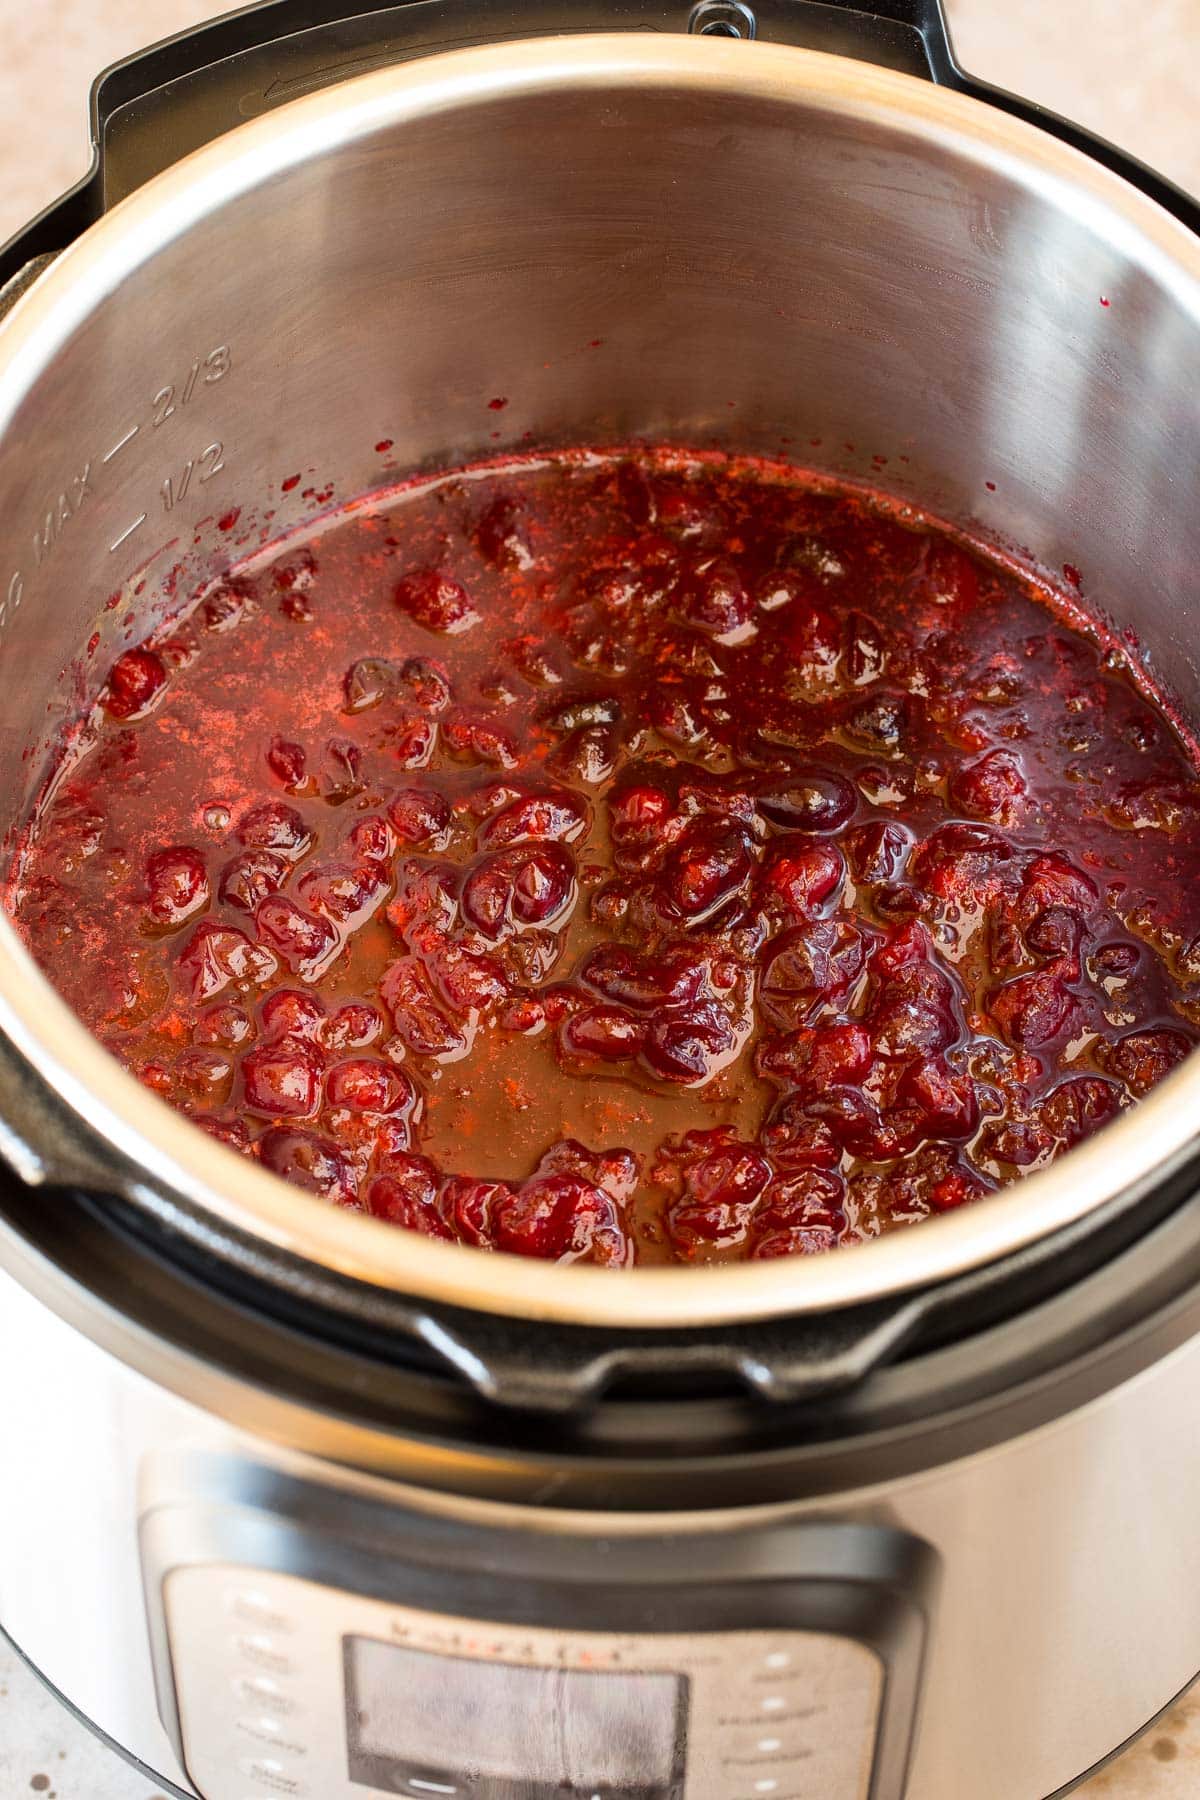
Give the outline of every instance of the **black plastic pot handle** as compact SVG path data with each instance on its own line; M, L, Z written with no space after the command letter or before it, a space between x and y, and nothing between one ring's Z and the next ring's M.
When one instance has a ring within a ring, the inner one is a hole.
M294 97L368 70L468 44L590 30L645 30L747 38L796 45L873 62L957 89L1042 127L1125 176L1199 233L1200 206L1172 184L1100 139L1029 102L975 80L959 68L940 0L664 0L434 0L263 0L149 48L109 68L96 80L91 97L92 166L87 176L0 250L0 314L17 296L10 284L29 276L30 266L61 251L113 204L183 156L245 121Z

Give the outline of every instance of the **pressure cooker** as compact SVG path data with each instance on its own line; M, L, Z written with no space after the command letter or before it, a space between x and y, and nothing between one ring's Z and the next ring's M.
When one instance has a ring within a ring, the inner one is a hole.
M47 1681L167 1792L210 1800L369 1800L392 1794L520 1800L1031 1800L1064 1791L1146 1725L1200 1670L1200 1066L1189 1060L1131 1112L1018 1187L915 1229L818 1257L631 1274L529 1263L412 1237L288 1188L167 1110L90 1039L0 923L0 1406L0 1622ZM402 473L522 448L650 440L779 453L845 479L871 479L1049 570L1078 566L1089 606L1120 629L1188 717L1200 713L1193 597L1200 556L1200 208L1111 146L958 68L937 1L573 0L268 0L109 69L92 92L92 172L0 252L0 753L8 843L45 777L53 745L132 618L144 633L226 563L228 511L278 536L377 484L382 438Z

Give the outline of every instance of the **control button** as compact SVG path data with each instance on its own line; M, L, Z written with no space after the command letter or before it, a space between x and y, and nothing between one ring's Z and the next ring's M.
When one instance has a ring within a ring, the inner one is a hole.
M259 1707L279 1717L289 1716L298 1710L297 1704L287 1693L279 1681L268 1675L236 1677L232 1685L234 1695L239 1701L252 1707Z
M272 1795L288 1796L290 1800L301 1800L308 1792L307 1784L300 1778L294 1775L282 1760L268 1756L255 1756L239 1760L238 1771L253 1780Z
M232 1616L246 1624L285 1633L293 1630L293 1622L287 1614L281 1611L270 1595L256 1589L236 1588L225 1591L224 1600L225 1608Z
M284 1753L302 1758L308 1754L308 1748L304 1743L285 1736L286 1727L278 1719L266 1716L255 1716L236 1720L236 1729L243 1735L277 1748Z
M266 1633L258 1632L238 1635L232 1640L235 1651L246 1660L258 1667L279 1675L291 1674L295 1668L276 1640Z

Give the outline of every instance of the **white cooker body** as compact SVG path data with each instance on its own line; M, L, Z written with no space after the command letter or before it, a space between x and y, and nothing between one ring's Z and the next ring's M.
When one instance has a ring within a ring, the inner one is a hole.
M363 1800L389 1792L535 1795L591 1790L538 1785L559 1750L568 1777L610 1714L617 1745L638 1734L648 1774L639 1788L613 1749L599 1792L690 1800L998 1800L1045 1800L1135 1734L1200 1671L1200 1488L1200 1444L1190 1422L1200 1398L1200 1340L1192 1339L1138 1376L1051 1425L896 1484L770 1509L649 1515L564 1513L445 1498L296 1457L238 1432L116 1361L6 1276L0 1276L0 1366L18 1375L0 1386L0 1433L25 1449L0 1487L0 1622L35 1665L85 1716L164 1779L207 1800ZM931 1548L939 1570L896 1624L893 1661L838 1630L788 1629L776 1580L760 1619L730 1612L717 1577L724 1542L820 1526L854 1534L880 1534ZM377 1559L368 1583L328 1577L347 1564L342 1548L323 1555L318 1519L366 1501L392 1523L397 1570L403 1569L405 1533L420 1516L512 1536L515 1586L521 1557L554 1557L556 1617L515 1628L463 1603L473 1577L452 1570L419 1588ZM664 1611L659 1632L622 1629L622 1602L610 1594L604 1630L594 1624L596 1559L618 1555L622 1538L656 1536L664 1562L692 1572L687 1633ZM915 1679L924 1646L918 1734L907 1785L867 1785L881 1702ZM523 1784L487 1787L463 1721L510 1716L516 1708L528 1734ZM432 1757L424 1651L440 1657L437 1705L462 1747L464 1784ZM569 1670L653 1675L653 1692L571 1689ZM401 1690L410 1697L387 1726L361 1693ZM648 1723L658 1707L675 1717L684 1693L688 1716L674 1735ZM577 1617L562 1572L564 1555L579 1577ZM274 1476L307 1502L269 1500ZM400 1766L433 1771L397 1786Z

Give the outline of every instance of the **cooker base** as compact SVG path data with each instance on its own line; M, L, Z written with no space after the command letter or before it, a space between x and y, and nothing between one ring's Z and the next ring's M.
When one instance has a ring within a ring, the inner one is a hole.
M1100 1759L1075 1779L1048 1796L1046 1800L1066 1800L1067 1796L1076 1793L1093 1777L1116 1762L1128 1750L1153 1729L1200 1680L1199 1674L1188 1682L1161 1708L1106 1756Z
M180 1788L125 1749L68 1698L43 1672L1 1625L0 1642L10 1649L62 1708L95 1738L148 1783L161 1789L162 1800L196 1800L195 1794Z
M26 1654L0 1625L0 1640L13 1651L42 1685L69 1714L107 1748L144 1779L162 1790L162 1795L170 1800L196 1800L194 1793L179 1787L126 1750L95 1722L70 1701ZM1048 1796L1044 1800L1064 1800L1076 1793L1094 1776L1114 1763L1163 1719L1200 1679L1199 1671L1168 1702L1118 1745L1071 1781Z

